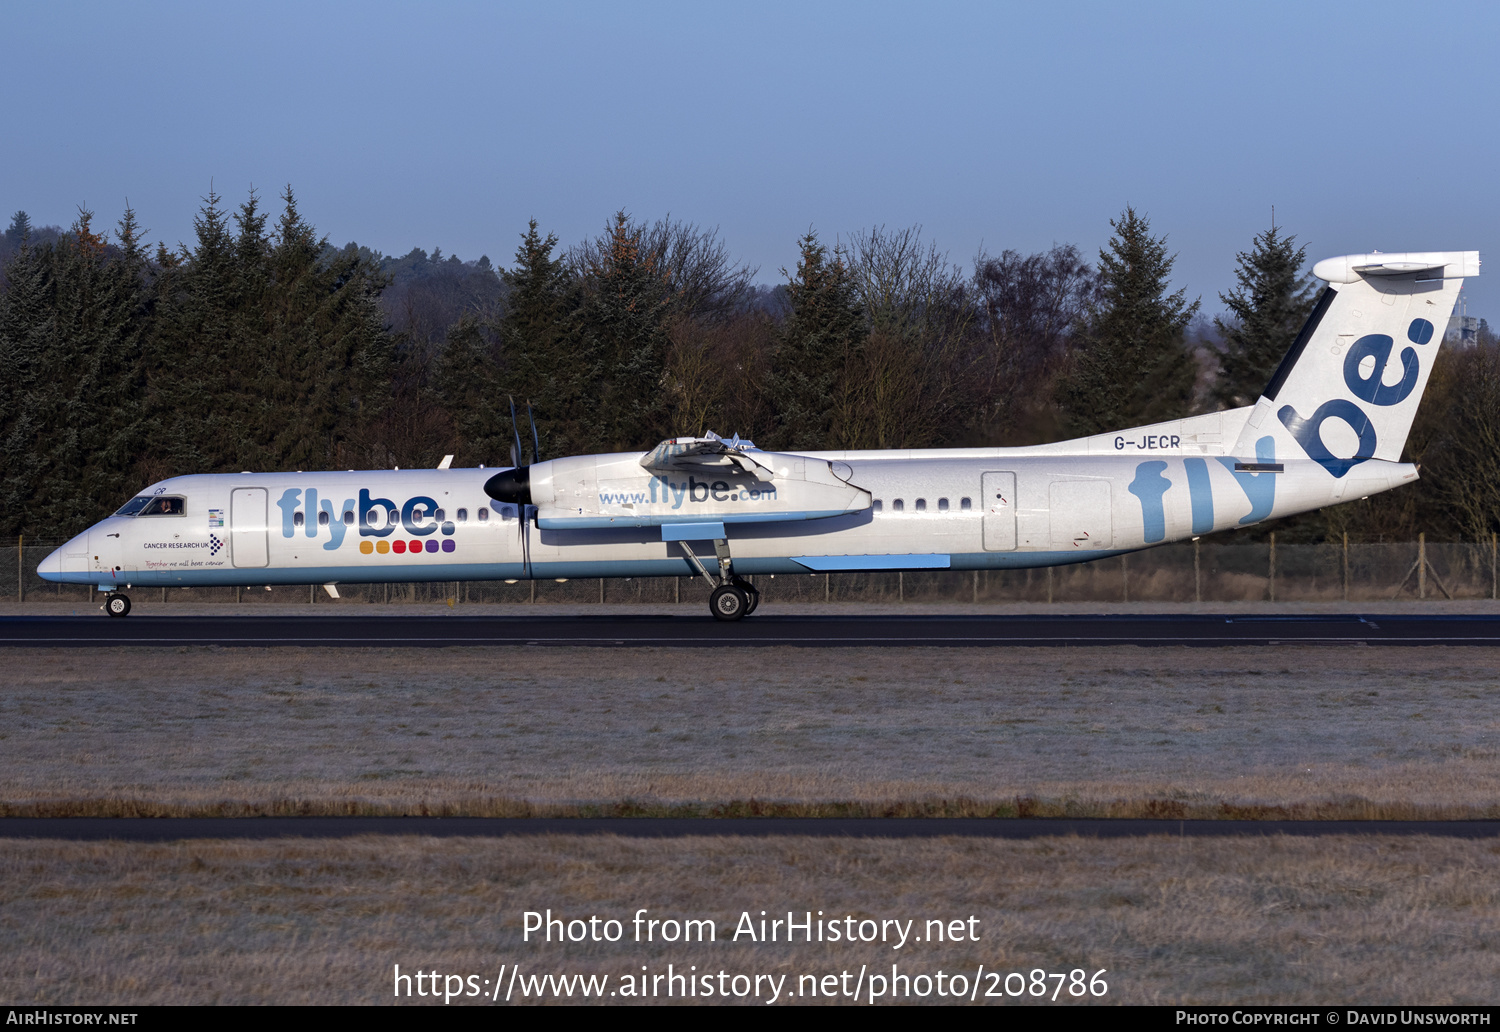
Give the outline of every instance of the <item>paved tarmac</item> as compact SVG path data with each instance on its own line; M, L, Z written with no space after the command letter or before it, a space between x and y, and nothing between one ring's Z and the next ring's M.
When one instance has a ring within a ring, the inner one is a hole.
M62 616L0 616L0 647L180 646L427 647L471 646L710 647L739 646L824 647L916 646L1113 646L1357 645L1500 646L1500 614L1251 614L1173 613L1102 614L756 615L731 625L704 615L679 614L474 616L419 614L385 616L332 612L327 615L207 616L202 615Z
M1500 838L1500 820L1422 821L1365 821L1079 819L1049 818L507 818L353 817L253 817L243 818L0 818L0 838L151 842L205 839L333 838L368 835L501 837L519 835L615 835L650 838L705 836L910 838L961 837L1020 839L1072 835L1095 838L1158 836L1176 837L1374 835L1424 835L1464 838Z

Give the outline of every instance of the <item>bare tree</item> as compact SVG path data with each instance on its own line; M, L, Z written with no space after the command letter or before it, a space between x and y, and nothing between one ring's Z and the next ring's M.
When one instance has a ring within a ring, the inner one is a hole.
M981 252L975 259L974 288L989 344L988 371L990 378L988 424L1002 436L1018 430L1024 422L1037 422L1039 408L1050 407L1050 385L1063 367L1081 318L1098 291L1095 272L1074 245L1056 245L1049 251L1026 255L1010 249L993 256Z
M640 261L661 276L663 295L675 312L710 321L724 321L742 310L751 299L754 268L736 265L717 229L703 230L694 224L672 220L669 215L647 226L632 222L629 229L639 234ZM570 269L585 282L589 282L606 263L615 227L608 227L605 234L573 246L565 255Z
M933 244L922 241L920 226L894 230L881 226L851 235L847 248L852 279L868 322L869 333L852 383L854 404L847 407L839 437L851 447L898 448L951 443L963 435L974 407L975 363L981 356L974 344L978 313L964 272Z

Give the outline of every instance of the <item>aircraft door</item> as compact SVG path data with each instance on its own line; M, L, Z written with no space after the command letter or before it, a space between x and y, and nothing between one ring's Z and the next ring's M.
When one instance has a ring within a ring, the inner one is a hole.
M269 565L268 544L268 494L265 488L237 488L231 494L231 561L236 568L265 567Z
M1015 506L1015 472L986 472L982 474L983 542L985 550L1014 550L1017 546Z

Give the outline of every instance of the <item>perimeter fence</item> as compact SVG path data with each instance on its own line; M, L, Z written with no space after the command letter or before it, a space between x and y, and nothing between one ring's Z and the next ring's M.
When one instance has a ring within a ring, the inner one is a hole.
M806 602L1130 602L1357 601L1483 599L1500 598L1496 539L1479 543L1427 543L1424 536L1411 543L1276 544L1274 536L1262 543L1186 542L1079 564L1032 570L763 575L750 578L766 600ZM318 586L135 588L131 596L140 601L258 604L267 602L354 605L377 603L705 603L709 589L700 577L646 578L343 584L335 601ZM94 587L46 583L36 575L36 566L62 542L24 537L8 540L11 561L0 565L0 601L30 603L93 602Z

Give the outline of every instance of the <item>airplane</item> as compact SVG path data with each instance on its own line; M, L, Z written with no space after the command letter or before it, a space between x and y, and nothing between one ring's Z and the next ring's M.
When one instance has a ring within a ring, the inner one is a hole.
M1326 284L1304 326L1256 404L1035 447L785 452L764 451L737 437L677 437L642 453L569 456L521 464L519 433L510 468L367 471L185 475L157 482L46 557L37 570L46 581L98 585L111 616L128 615L133 586L322 585L335 598L338 585L381 582L697 576L709 583L712 616L733 622L756 610L760 594L744 575L863 571L1017 569L1086 562L1366 497L1417 480L1418 468L1399 459L1462 283L1480 272L1478 251L1350 254L1319 261L1312 273Z

